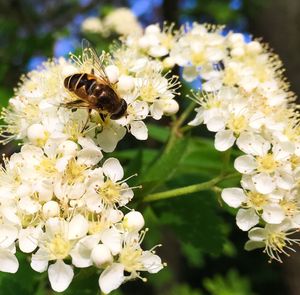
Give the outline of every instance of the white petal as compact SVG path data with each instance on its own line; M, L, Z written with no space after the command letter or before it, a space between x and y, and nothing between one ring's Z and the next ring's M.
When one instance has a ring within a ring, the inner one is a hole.
M99 284L101 291L107 294L116 289L122 284L125 278L124 275L124 266L121 264L117 263L113 263L110 267L106 268L101 274L99 280Z
M91 259L96 266L99 267L100 267L105 264L107 265L112 263L113 262L113 258L110 251L108 247L103 244L97 244L93 249L91 253Z
M285 216L285 214L283 210L279 204L270 204L263 207L263 212L262 217L267 223L274 224L279 224L284 220Z
M109 177L112 181L118 181L122 179L124 175L124 171L118 159L114 158L108 158L104 163L102 168L105 175Z
M31 268L37 272L39 272L41 273L47 270L48 266L48 260L37 259L37 257L35 256L39 255L39 251L41 250L38 250L37 255L33 255L31 261Z
M275 189L276 185L272 177L265 173L261 173L252 177L253 181L255 187L258 192L264 194L268 194L272 192Z
M16 239L18 235L18 231L16 227L8 224L3 224L1 225L0 226L0 246L4 248L6 248L10 246Z
M146 140L148 137L148 131L147 127L143 121L132 121L130 125L130 131L133 136L140 140Z
M263 242L261 242L250 240L248 241L247 241L244 247L245 250L249 251L261 248L264 248L265 247L265 243Z
M250 155L244 155L237 158L236 159L234 163L234 166L237 171L243 174L249 174L251 173L256 169L257 165L256 161L254 157Z
M265 240L266 236L266 230L263 228L256 227L252 229L251 229L248 234L249 238L250 239L257 242L263 242L261 241Z
M209 131L213 132L217 132L223 130L225 128L225 124L224 119L222 116L216 116L210 119L206 122L207 128Z
M82 268L84 268L92 265L91 254L92 251L99 242L100 238L97 236L93 235L91 236L87 236L80 240L73 249L70 254L72 258L72 264L77 267Z
M104 152L111 152L115 149L118 142L118 141L122 139L126 133L126 129L122 126L118 125L115 123L111 123L111 125L105 126L103 128L102 132L97 135L97 140L99 144Z
M276 178L276 182L278 187L285 190L290 190L295 185L295 181L292 175L289 174L284 172L281 172Z
M163 265L160 257L154 254L149 251L144 251L141 258L141 261L143 265L149 273L156 273L160 271L163 267Z
M103 244L108 247L113 255L115 255L117 254L121 251L122 247L122 238L120 233L117 229L113 228L111 228L104 231L101 236L101 240Z
M19 265L18 261L14 254L12 254L9 250L5 249L0 249L0 271L5 272L12 273L16 273L18 269Z
M239 228L244 231L247 231L254 226L259 222L259 218L256 213L254 209L239 209L239 210L236 217L236 221Z
M72 240L81 238L87 234L89 225L87 220L83 215L79 214L75 216L72 219L69 224L68 235L68 239Z
M182 75L184 80L185 79L188 82L192 82L198 75L196 67L192 66L186 66L188 67L184 67Z
M67 289L71 282L73 278L74 274L73 268L69 265L65 264L62 260L58 260L57 262L49 266L48 273L49 280L51 285L52 289L57 292L62 292Z
M41 230L37 228L29 227L25 229L21 229L19 235L19 247L21 251L25 253L29 253L33 252L36 248L38 244L38 240L40 233L41 235Z
M262 156L266 154L270 148L270 143L261 136L259 135L254 135L253 133L249 132L242 132L237 140L237 144L238 148L247 154Z
M246 200L246 196L241 188L224 188L221 194L222 198L226 204L228 204L230 207L237 208Z
M235 142L235 138L232 131L230 130L222 130L224 131L219 131L215 136L215 140L214 144L216 149L219 151L225 151L231 147L234 143Z

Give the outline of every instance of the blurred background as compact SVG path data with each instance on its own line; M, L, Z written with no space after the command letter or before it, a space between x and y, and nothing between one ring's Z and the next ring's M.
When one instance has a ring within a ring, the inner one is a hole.
M78 50L82 37L87 38L98 46L106 49L115 36L100 37L90 33L84 33L81 26L84 20L89 17L103 18L117 7L129 7L143 26L153 23L173 22L180 24L192 21L225 24L229 30L243 33L247 38L260 37L273 48L283 61L286 69L286 75L291 84L291 89L298 94L300 90L300 0L294 0L157 0L119 0L111 1L89 0L0 0L0 105L5 107L19 80L20 75L36 67L50 57L68 56L68 52ZM246 233L239 231L235 225L233 216L229 209L223 210L216 200L202 203L201 214L188 222L188 227L167 214L156 216L154 212L173 212L180 214L180 201L174 200L171 205L166 203L156 204L152 208L148 207L144 213L151 230L146 239L147 246L162 242L164 246L159 252L169 266L160 273L149 277L149 281L146 285L140 281L129 283L113 294L134 294L193 295L211 294L216 295L285 294L296 295L300 294L300 283L298 271L300 264L300 256L295 254L285 260L284 264L274 263L269 264L266 256L259 251L247 253L243 249L243 245L247 239ZM43 295L39 278L24 264L17 275L0 275L0 294L30 294ZM84 272L65 294L97 294L97 277ZM196 207L197 196L184 203L186 210ZM7 146L2 151L10 153L17 147ZM209 158L218 158L217 153ZM207 199L213 199L207 192ZM163 226L159 223L164 219Z

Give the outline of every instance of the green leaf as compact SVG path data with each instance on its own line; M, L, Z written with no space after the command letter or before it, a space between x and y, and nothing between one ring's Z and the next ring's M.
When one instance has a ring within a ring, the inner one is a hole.
M188 242L181 242L181 249L187 260L187 261L191 267L195 267L199 268L203 267L204 263L203 254L200 249L196 247L192 244Z
M225 275L227 276L216 275L212 278L208 278L204 279L203 283L205 287L210 293L212 295L251 295L255 294L251 291L251 288L250 283L248 279L240 276L236 270L231 270Z
M176 139L172 147L168 151L164 153L153 161L145 170L139 179L139 183L143 184L143 188L142 192L144 196L145 195L151 192L168 180L173 175L180 164L182 159L185 154L188 144L188 138L179 138L181 139Z
M183 284L179 285L176 285L174 286L169 294L170 295L201 295L202 293L201 291L196 289L192 289L189 285Z
M151 123L147 125L148 129L149 138L153 139L159 142L164 143L167 141L170 135L170 129L169 127L165 127L153 124L152 125Z
M225 239L224 231L222 229L222 221L218 215L217 210L219 206L212 194L208 192L202 192L197 194L189 195L183 198L175 198L171 200L158 202L155 206L161 223L170 226L175 232L182 243L189 243L195 248L202 252L211 254L218 255L222 252ZM202 259L200 255L198 259Z

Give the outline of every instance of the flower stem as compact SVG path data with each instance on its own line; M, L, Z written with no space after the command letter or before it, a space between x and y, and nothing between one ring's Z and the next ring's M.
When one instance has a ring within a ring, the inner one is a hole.
M232 149L231 148L222 153L222 160L223 164L221 170L221 175L225 175L227 171L228 167L230 163L231 155L231 151Z
M190 114L194 109L196 105L196 103L195 102L191 102L181 115L179 116L177 120L174 121L169 139L165 148L165 152L167 152L171 149L173 145L176 140L176 138L180 136L180 128L186 120Z
M214 187L220 182L226 179L235 178L240 176L240 174L235 172L230 174L218 176L208 181L201 183L183 187L174 189L168 191L151 194L143 198L143 202L151 202L155 201L160 200L182 196L201 191L206 190L208 190Z

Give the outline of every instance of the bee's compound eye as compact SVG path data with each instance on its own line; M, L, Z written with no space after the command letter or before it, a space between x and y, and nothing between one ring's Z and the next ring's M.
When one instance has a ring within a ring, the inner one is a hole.
M110 117L112 120L116 120L120 118L126 114L127 106L127 102L123 99L122 100L121 98L120 105L117 111L113 113Z

